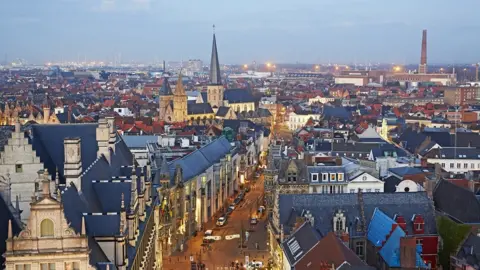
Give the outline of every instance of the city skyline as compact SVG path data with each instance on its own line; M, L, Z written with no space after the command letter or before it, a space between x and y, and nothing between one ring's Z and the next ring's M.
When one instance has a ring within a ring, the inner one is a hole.
M472 8L463 9L460 21L460 7L448 1L435 1L436 10L431 9L432 1L416 2L408 0L401 3L389 3L388 7L380 1L349 0L342 4L335 1L311 1L293 2L263 1L257 4L250 0L234 3L211 1L207 3L177 3L149 0L105 0L101 1L55 0L47 3L30 3L4 2L0 4L0 33L4 41L0 49L0 56L10 59L23 58L32 63L43 63L47 61L75 61L83 59L105 61L112 61L121 54L122 61L133 61L149 63L173 60L201 59L205 62L209 57L211 43L212 25L216 24L216 30L220 62L224 64L260 63L268 61L279 63L326 63L330 62L359 63L373 62L410 64L420 62L421 34L423 29L428 29L428 62L451 64L478 62L480 57L472 44L477 44L479 38L473 35L480 27L480 23L475 20L474 7L480 7L480 3L470 0L462 3Z

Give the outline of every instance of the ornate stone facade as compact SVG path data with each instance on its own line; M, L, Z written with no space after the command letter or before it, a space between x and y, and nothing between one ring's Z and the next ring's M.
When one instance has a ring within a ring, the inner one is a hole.
M28 269L76 269L87 270L95 268L89 265L89 257L88 238L86 234L85 220L82 217L82 228L80 234L75 233L74 229L70 227L64 215L63 208L59 194L55 197L50 194L50 179L46 170L43 175L41 193L38 197L33 197L31 208L31 214L25 227L18 236L13 236L11 220L9 223L7 244L7 249L4 255L6 260L5 266L7 270Z

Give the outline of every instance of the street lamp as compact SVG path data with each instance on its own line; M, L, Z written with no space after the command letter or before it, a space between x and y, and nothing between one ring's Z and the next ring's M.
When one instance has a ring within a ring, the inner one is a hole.
M269 69L272 65L272 64L268 62L267 64L266 62L266 65Z
M246 64L244 64L243 67L244 69L248 69L248 65Z

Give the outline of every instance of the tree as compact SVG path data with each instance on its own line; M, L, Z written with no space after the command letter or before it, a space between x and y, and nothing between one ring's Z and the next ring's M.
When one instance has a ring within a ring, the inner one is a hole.
M437 218L437 226L439 234L443 241L443 246L439 253L439 260L444 269L450 269L450 256L457 250L459 246L465 238L471 231L471 227L467 225L463 224L459 224L453 221L446 217L441 216Z

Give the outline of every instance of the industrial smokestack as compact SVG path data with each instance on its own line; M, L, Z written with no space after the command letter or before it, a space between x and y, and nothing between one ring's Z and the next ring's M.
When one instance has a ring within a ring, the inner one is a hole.
M422 74L426 74L427 72L427 30L423 30L422 39L421 58L419 68L419 73Z
M163 67L164 73L166 71L166 67L165 60L163 62Z

